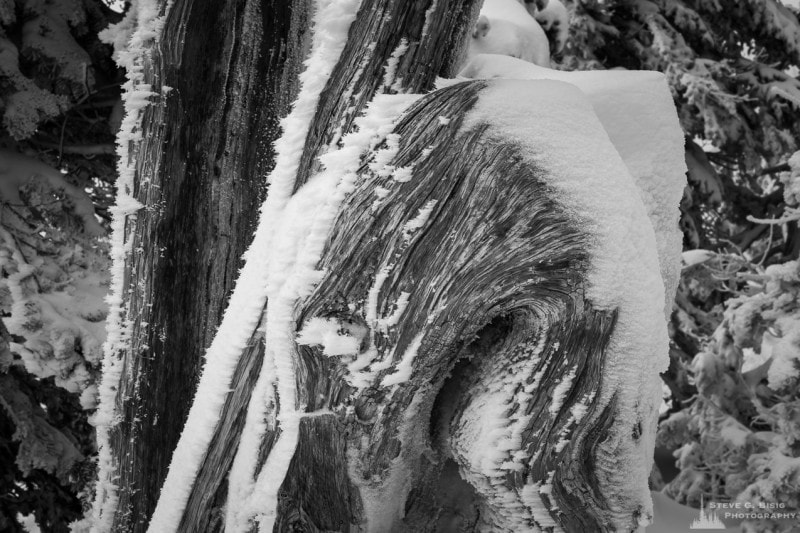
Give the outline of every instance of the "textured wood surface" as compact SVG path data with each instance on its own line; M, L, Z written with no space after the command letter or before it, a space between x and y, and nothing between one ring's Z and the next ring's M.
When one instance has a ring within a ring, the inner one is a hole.
M592 478L595 447L605 436L604 426L613 418L613 402L601 409L592 400L600 385L604 348L615 323L615 313L594 310L582 295L588 263L586 235L567 214L544 184L544 170L525 164L514 146L488 137L483 126L461 131L462 119L474 103L483 83L469 82L438 91L415 105L395 129L402 141L393 165L413 167L413 179L401 184L370 172L366 164L355 192L345 200L320 267L329 273L297 313L298 330L309 317L325 317L367 328L362 314L345 304L366 301L377 273L388 264L393 266L378 296L378 316L386 316L403 291L411 295L399 325L376 337L380 357L394 357L395 364L417 335L423 335L410 380L396 388L380 387L380 379L393 370L378 372L373 386L358 391L347 386L345 364L334 365L317 349L299 347L298 387L309 412L322 409L334 411L347 441L349 463L346 475L317 475L309 488L309 473L301 461L293 462L283 486L280 532L290 524L303 530L440 531L448 511L448 492L439 490L442 475L450 459L467 470L471 441L457 438L461 414L487 394L486 385L496 375L515 372L520 386L531 383L538 372L543 377L530 402L516 407L532 415L522 439L528 467L504 480L505 487L518 491L527 483L543 483L552 475L553 492L548 501L554 519L568 531L602 531L608 503ZM369 500L364 524L355 507L348 527L334 526L342 513L319 505L324 494L351 492L354 483ZM403 227L429 200L437 200L428 225L409 241ZM488 490L474 504L483 517L511 512ZM326 432L305 432L298 449L329 450L330 440ZM555 388L573 368L576 376L561 405L551 414ZM577 428L569 428L571 408L582 401L589 404L587 416ZM538 364L526 369L527 346L542 344ZM394 510L394 518L377 523L371 509ZM372 207L377 186L391 191L375 211ZM332 417L308 418L306 424L330 427ZM474 517L467 513L459 528L467 528ZM570 444L557 448L565 431ZM444 125L438 117L450 117Z
M272 166L272 143L280 133L277 120L286 113L296 91L297 70L307 23L298 8L293 12L287 2L240 0L222 2L203 0L176 0L170 10L162 40L153 46L144 66L145 83L150 83L156 95L145 110L142 125L143 138L136 160L135 197L146 207L128 222L131 253L126 269L127 318L132 328L130 349L121 355L125 365L117 405L122 418L111 434L121 490L114 531L144 531L157 499L176 443L193 398L203 351L212 339L255 226L258 207L265 194L264 176Z
M615 419L614 401L601 407L591 400L602 384L603 350L616 321L615 312L594 310L583 294L588 262L586 235L545 184L545 170L526 163L516 147L488 135L486 126L460 127L485 84L471 81L432 93L417 102L394 129L402 141L392 165L413 167L411 181L399 183L371 172L365 159L356 188L341 208L320 263L327 276L296 310L297 331L313 316L369 327L355 307L365 300L380 269L393 265L378 295L378 315L388 315L403 291L411 296L399 323L374 339L379 357L394 364L419 335L421 342L409 380L396 387L380 387L380 379L393 370L376 372L372 386L357 389L348 384L346 364L314 347L296 346L298 401L310 412L327 410L331 413L304 418L296 451L280 493L276 531L474 531L509 511L469 461L470 440L461 435L471 408L492 392L483 383L502 373L513 374L520 388L543 376L531 399L513 408L531 415L521 439L527 468L500 481L501 489L517 493L527 484L553 482L542 520L554 520L568 531L604 531L610 503L594 478L598 447ZM308 47L309 1L174 0L163 39L144 70L158 96L144 114L144 139L137 161L137 197L146 207L130 224L131 255L127 270L131 290L127 303L133 336L120 391L122 420L112 434L122 490L114 531L144 531L152 511L195 390L203 351L213 338L253 229L273 156L270 143L280 134L279 125L297 91L297 74ZM459 47L477 14L478 0L363 0L343 54L323 92L294 187L299 189L318 168L317 156L335 145L377 93L400 91L424 93L432 90L437 75L453 74L460 56ZM261 326L252 332L181 522L180 531L221 531L228 475L241 433L245 411L265 353ZM384 67L404 38L409 48L398 63L395 86L383 85ZM409 238L404 227L429 200L436 200L429 223ZM572 371L576 376L561 404L554 408L555 387ZM577 427L570 426L571 407L588 402L587 414ZM266 435L261 445L262 467L278 432ZM538 363L526 366L526 349L541 345ZM390 193L374 210L376 186Z
M133 251L126 266L126 317L132 328L130 349L119 355L125 364L116 405L121 421L110 431L121 496L113 527L117 531L143 531L154 508L197 383L203 352L213 338L256 223L257 209L266 194L265 179L273 164L272 142L280 135L279 119L286 115L298 88L300 64L308 48L311 1L245 0L175 0L167 17L163 39L153 47L144 64L144 79L156 94L144 112L142 124L143 139L136 153L135 197L146 207L128 221L127 241ZM263 336L255 330L236 371L234 393L227 399L222 419L194 488L180 529L190 531L218 530L226 489L225 477L238 441L244 412L263 353ZM474 1L439 1L428 38L411 42L413 50L397 72L414 71L408 78L416 90L430 90L436 75L445 73L454 58L441 50L454 51L453 42L462 36ZM420 36L429 2L364 1L357 24L381 29L362 38L380 37L378 51L366 58L379 70L403 35ZM355 71L341 64L322 101L336 109L314 124L328 138L348 114L350 122L379 88L370 74L357 82L365 88L354 108L347 110L338 99L338 85ZM306 152L307 161L314 161L323 144L310 140ZM384 17L387 12L400 19Z
M476 4L475 0L448 0L413 2L378 0L365 0L351 28L347 45L322 95L312 130L307 139L303 157L304 165L298 172L296 187L306 181L315 166L310 163L324 150L337 131L346 132L352 127L352 122L376 94L382 92L383 68L402 37L408 38L411 45L398 66L396 75L404 80L398 85L404 90L419 92L431 90L437 75L450 74L457 59L457 43L463 39ZM263 336L254 330L249 349L242 354L232 386L233 393L227 398L223 411L223 421L215 430L214 442L202 465L182 522L182 531L218 530L222 525L209 517L221 515L227 486L219 474L228 470L233 459L231 451L238 442L244 411L257 375L251 370L260 366L263 355ZM339 514L350 518L352 513L358 514L358 503L348 508L320 510L320 514L334 513L329 523L337 523L342 520ZM430 31L422 38L427 10L434 7L426 19L431 21ZM298 1L293 9L295 23L298 11L307 7ZM270 449L271 440L263 446L262 463ZM347 87L358 99L342 98ZM323 365L313 371L324 374L329 370ZM340 446L331 435L329 446ZM363 64L371 65L368 69L360 70ZM370 49L366 46L373 42L377 44ZM297 30L289 30L293 36Z

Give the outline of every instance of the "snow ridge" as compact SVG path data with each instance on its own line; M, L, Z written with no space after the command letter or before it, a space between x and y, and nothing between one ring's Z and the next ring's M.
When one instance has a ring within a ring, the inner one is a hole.
M396 72L400 61L409 48L408 41L404 36L391 55L384 67L383 87L385 91L399 92L401 89L402 78L396 78Z
M99 388L99 406L91 421L96 427L98 447L98 479L90 524L78 523L74 529L80 529L88 525L93 532L110 531L118 502L118 490L114 476L114 467L108 431L117 422L115 408L122 367L119 355L126 348L129 338L129 325L125 317L124 292L125 257L130 251L131 242L125 243L125 228L128 217L134 215L142 206L132 195L138 145L142 139L141 118L153 95L150 85L144 83L144 61L152 46L161 36L165 18L173 2L167 1L163 14L159 15L159 3L155 0L137 0L131 8L136 18L136 29L130 34L130 21L127 17L120 25L119 31L127 42L126 50L114 50L118 63L126 69L128 80L123 86L123 99L125 114L116 140L118 157L117 201L111 209L111 287L107 302L109 306L106 341L103 347L102 379ZM106 30L108 36L116 30Z

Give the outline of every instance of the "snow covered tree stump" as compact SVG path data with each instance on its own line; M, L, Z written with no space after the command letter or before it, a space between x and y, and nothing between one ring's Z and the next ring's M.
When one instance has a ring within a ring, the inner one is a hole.
M668 363L664 307L675 287L675 254L683 140L662 78L655 76L562 80L513 64L497 75L473 58L470 76L521 79L450 82L428 95L437 74L453 74L461 46L477 14L475 2L317 1L312 10L314 25L289 49L309 51L295 91L292 71L276 69L288 80L276 94L295 96L291 111L283 120L257 229L216 334L207 349L193 403L181 393L165 404L172 378L200 364L200 352L166 351L171 332L183 323L149 310L147 298L159 301L167 287L150 283L132 306L122 274L115 279L119 308L134 332L116 338L107 352L100 421L101 472L95 518L96 529L168 531L538 531L635 531L652 514L648 486L660 389L658 373ZM171 166L148 163L158 142L125 137L145 152L125 173L114 236L144 243L153 228L170 228L170 217L146 208L126 230L126 201L180 208L180 187L164 187L157 196L147 194ZM207 300L226 292L201 280L180 285L181 294L196 287L201 295L185 304L206 324L218 320ZM233 253L213 231L203 242L172 240L168 257L181 258L200 243L217 265ZM119 250L115 261L125 275L146 280L161 264L157 253L142 261ZM247 151L230 156L215 137L205 140L237 176L247 167ZM304 1L283 12L287 28L304 28ZM161 415L184 422L179 440L159 433ZM162 28L140 6L140 30L145 37ZM159 119L130 105L129 116L155 128ZM176 333L204 346L206 331L195 328ZM241 112L250 83L231 105ZM137 464L151 452L158 457L152 467ZM246 213L235 215L231 227L246 226ZM167 472L160 466L168 453L173 457ZM170 99L156 103L169 116ZM142 44L142 62L152 61ZM153 398L140 393L156 386ZM190 102L180 90L175 101Z
M665 356L664 296L654 235L632 180L610 178L616 153L598 137L578 147L559 141L581 172L591 160L603 183L586 176L576 187L602 195L590 201L598 211L579 213L553 180L552 162L530 157L531 144L570 135L561 112L546 111L549 103L560 109L580 107L582 98L574 88L558 82L475 82L444 88L412 104L380 146L360 160L327 235L319 264L296 279L311 291L289 305L290 315L276 314L288 343L275 352L273 383L265 396L267 424L258 437L260 459L251 464L255 485L233 481L227 510L230 529L245 529L251 517L275 523L275 529L397 531L489 530L520 531L557 526L568 531L635 530L650 515L647 484L659 388L656 363ZM517 113L519 96L529 91L541 99L539 110L522 115L543 122L537 127L522 126L533 140L520 146L496 105ZM639 217L642 231L629 233L628 220L596 220L624 205ZM284 417L281 389L289 379L296 401ZM370 123L398 97L382 97L363 123ZM325 198L313 180L292 199L306 194ZM470 489L447 469L451 461L458 466ZM259 501L247 504L247 497L273 498L272 510ZM287 473L281 486L269 477L278 468ZM597 250L598 237L618 251ZM614 332L621 309L623 332ZM618 296L621 281L632 294ZM477 105L485 90L487 106ZM281 375L281 363L293 373Z
M585 274L590 265L587 236L555 199L542 178L545 170L526 163L515 145L491 139L484 124L462 131L463 122L484 83L472 82L441 90L413 106L393 131L400 139L390 170L365 166L361 185L345 200L319 268L328 273L298 311L298 403L313 415L303 419L297 451L288 471L277 513L281 532L298 522L327 531L366 521L372 531L397 530L402 522L409 531L425 531L472 530L481 520L514 532L531 529L531 508L539 508L538 525L553 525L546 508L562 510L559 523L570 531L598 531L615 521L594 468L596 448L608 437L615 406L594 401L601 382L604 352L616 318L614 310L596 310L584 297ZM477 491L466 501L451 494L461 486L441 476L448 461L456 461ZM635 420L625 429L633 441L641 437L643 421ZM547 486L547 504L539 503L539 493ZM320 476L331 463L341 471ZM325 495L338 495L343 500L325 502ZM335 458L315 465L311 457ZM408 180L398 177L408 168Z

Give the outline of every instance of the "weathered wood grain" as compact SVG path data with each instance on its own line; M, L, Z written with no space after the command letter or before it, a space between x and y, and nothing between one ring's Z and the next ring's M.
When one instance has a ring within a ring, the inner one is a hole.
M398 325L371 335L377 356L368 387L354 388L345 361L324 356L318 347L296 346L297 403L315 415L302 419L298 446L282 486L275 531L467 531L509 527L511 510L526 510L521 491L534 483L553 485L534 516L521 519L529 526L554 521L568 531L610 531L608 513L619 506L600 490L594 463L615 417L614 401L601 405L594 400L602 384L603 353L617 318L614 311L597 311L583 295L589 263L587 235L546 185L545 170L525 162L515 145L490 137L484 125L461 129L484 84L471 81L429 94L412 107L396 127L402 143L391 164L412 169L412 180L402 183L370 171L365 158L356 189L342 205L318 267L327 273L312 295L296 305L296 329L313 317L333 318L367 329L363 305L379 271L392 266L378 294L378 316L388 315L403 291L411 295ZM146 78L160 95L145 112L137 168L137 198L146 208L129 222L133 253L127 266L128 316L134 330L120 392L121 421L112 434L122 492L114 531L145 530L194 393L204 350L213 337L250 237L272 159L271 142L280 135L278 119L286 114L297 89L297 74L308 47L309 0L285 2L262 0L174 0L163 39L146 66ZM439 74L452 74L459 60L460 47L481 3L476 0L363 0L342 55L320 99L295 182L296 191L318 170L318 156L335 145L377 93L397 91L428 92ZM180 531L221 531L228 474L241 434L245 412L265 353L260 324L240 358L231 388L181 521ZM503 393L498 376L508 374L516 390L536 382L531 398L511 404L511 412L528 415L519 448L525 467L499 480L489 479L469 461L471 440L463 435L472 411L488 396ZM395 387L380 384L418 337L421 341L409 380ZM390 86L384 85L384 66L403 40L408 46ZM436 201L428 223L411 235L404 227L431 199ZM554 407L555 389L572 372L575 377L559 405ZM263 437L259 469L269 454L279 429ZM579 424L570 423L571 408L581 403L588 411ZM377 205L376 187L390 191Z
M111 430L113 454L116 459L120 500L113 527L119 531L141 531L146 528L195 390L203 351L212 339L255 224L257 208L266 193L264 179L273 164L272 142L280 135L278 120L286 115L298 87L298 72L307 48L311 1L231 0L221 3L202 0L176 0L169 11L163 38L146 58L144 81L158 94L144 112L142 124L143 139L136 154L136 197L146 208L128 220L128 241L134 252L126 266L127 318L132 328L131 349L119 355L125 364L116 407L122 421ZM358 81L360 100L350 110L337 100L339 84L353 76L353 69L341 65L324 98L326 113L315 123L326 139L345 120L344 131L379 88L371 71L380 70L402 35L411 35L411 50L398 70L416 90L430 89L436 75L452 69L454 44L462 36L475 1L440 1L431 19L430 32L422 39L425 14L432 2L365 1L357 24L381 29L349 44L350 48L370 37L380 41L375 53L358 60L371 62L370 72ZM263 353L263 337L255 330L237 369L233 393L226 402L220 424L191 496L181 528L188 531L217 530L226 490L225 476L241 431L242 418ZM305 159L313 162L324 144L310 135ZM397 16L386 26L385 12Z
M129 350L120 355L125 364L118 397L119 424L111 430L112 446L117 465L120 500L114 522L114 531L144 531L157 499L176 443L193 398L203 351L212 339L241 264L241 256L251 240L259 205L265 194L263 177L273 165L272 143L280 133L277 121L286 113L296 91L298 65L302 55L307 25L302 2L235 0L224 3L201 0L176 0L169 12L162 41L153 46L144 66L144 82L151 84L156 95L145 110L141 126L143 138L136 157L135 197L146 207L128 221L131 256L126 266L127 316L132 332ZM240 373L248 380L247 364Z
M326 87L321 96L311 130L308 135L295 186L295 191L310 178L319 167L316 159L323 149L336 140L338 136L351 130L354 121L376 94L387 92L425 93L432 90L437 76L453 77L462 59L462 45L482 3L474 0L413 0L363 0L357 19L352 24L347 43ZM402 42L407 43L407 51L400 56L390 87L384 86L385 67Z
M469 82L435 92L413 107L395 129L402 141L393 165L413 168L413 179L402 184L370 172L366 160L355 192L345 200L319 267L327 273L312 296L297 309L297 330L312 317L332 318L366 328L363 307L378 271L391 264L391 270L379 293L378 316L388 315L403 291L412 294L398 326L373 337L379 360L393 357L396 364L417 335L423 335L410 380L397 387L380 386L380 379L393 370L377 372L369 388L357 390L346 384L347 366L334 364L318 349L298 348L298 402L310 411L332 410L347 437L348 462L346 473L311 477L304 461L293 461L283 485L278 532L289 527L325 532L342 519L341 509L320 505L326 494L350 494L356 485L365 510L349 514L349 522L333 531L437 531L448 512L447 493L435 493L449 459L469 472L470 439L459 440L460 415L493 391L490 385L495 376L514 372L519 387L532 382L537 372L541 378L529 403L512 407L532 414L522 438L525 468L501 482L517 498L524 484L552 482L553 489L546 501L553 519L568 531L604 531L609 527L604 517L612 505L592 477L597 444L605 438L605 427L613 418L613 405L598 406L593 402L601 383L603 352L615 322L615 312L594 310L582 295L588 263L586 235L545 185L543 170L526 164L513 145L488 137L484 127L461 131L462 120L477 98L482 82ZM468 480L478 488L477 510L484 527L501 531L512 508L476 471ZM303 432L298 450L330 451L330 416L304 420L320 430ZM404 227L430 199L437 201L427 226L409 239ZM576 377L554 414L550 412L555 388L571 370ZM571 408L585 402L588 412L577 428L570 425ZM541 344L538 364L530 367L530 345ZM375 210L376 187L391 190ZM479 527L474 515L466 512L464 526ZM557 446L563 436L569 436L569 444ZM523 523L533 528L536 517ZM438 117L450 117L444 125Z
M458 61L456 44L462 41L477 1L404 2L380 0L365 0L351 29L347 46L323 94L304 152L303 162L315 161L336 131L347 132L352 126L352 122L381 88L383 68L402 37L408 34L411 45L397 68L397 76L404 80L399 85L403 90L426 91L431 89L437 75L451 72ZM220 425L216 429L213 443L202 465L181 525L186 531L215 530L222 525L209 523L211 515L219 515L224 502L225 484L218 474L230 468L234 455L229 451L234 448L241 430L242 412L254 385L255 376L247 368L258 368L263 354L259 332L254 332L249 348L241 357L232 386L233 393L226 401ZM289 35L297 35L310 15L304 2L294 2ZM296 187L306 180L312 170L310 163L298 172ZM344 85L359 97L355 100L342 99ZM421 35L426 19L430 21L428 33ZM308 44L297 42L294 48L305 50ZM263 449L262 462L271 448L267 445ZM369 70L359 70L366 62L371 66ZM373 42L377 45L370 49L365 46Z

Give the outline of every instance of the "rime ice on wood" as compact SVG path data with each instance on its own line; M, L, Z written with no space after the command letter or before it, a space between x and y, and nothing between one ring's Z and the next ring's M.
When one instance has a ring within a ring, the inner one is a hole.
M231 474L230 489L230 508L226 518L226 527L232 531L244 529L257 512L269 519L269 499L265 510L252 510L251 495L254 491L252 460L269 406L271 388L275 386L285 409L280 419L282 432L281 453L275 453L276 468L286 468L292 454L298 421L294 405L291 337L287 332L287 310L302 287L314 281L313 250L318 244L319 235L310 235L307 241L308 251L278 232L276 227L291 211L292 190L305 139L322 90L340 54L359 2L346 0L340 2L320 0L317 5L310 55L305 63L306 69L300 76L301 88L291 113L282 121L283 135L276 143L275 168L269 178L270 192L261 210L259 225L252 243L245 256L246 261L217 334L208 350L198 390L172 461L159 501L150 524L150 531L165 531L177 528L193 482L214 429L238 359L260 317L268 295L273 296L267 311L267 336L272 351L266 357L257 388L253 395L245 429ZM331 192L329 179L310 187L295 203L320 201L316 194ZM308 220L307 230L317 229L314 224L324 224L325 212L317 219ZM274 470L271 475L281 477Z
M123 87L123 100L125 115L117 137L118 171L116 204L111 209L112 220L111 257L113 262L111 270L111 292L108 298L109 310L106 341L104 346L103 375L99 390L99 406L93 420L97 428L98 454L98 481L95 491L91 527L93 531L108 531L111 527L118 500L109 432L116 419L115 407L122 368L120 353L124 351L129 332L123 298L125 287L125 263L130 244L127 240L126 222L141 206L133 195L135 158L141 137L141 121L142 113L152 95L151 87L143 82L143 61L149 49L161 34L165 17L159 17L159 2L152 0L140 0L125 19L114 29L106 30L106 38L114 42L116 59L127 71L128 80ZM125 49L117 48L125 42ZM169 2L164 12L169 10Z
M550 408L539 409L557 437L543 449L565 459L582 443L571 434L578 421L611 437L597 446L599 484L629 507L609 510L614 526L629 527L633 516L647 517L648 503L640 492L652 428L651 376L664 361L666 335L663 320L664 285L659 270L656 237L619 147L609 142L600 113L573 85L553 82L473 82L426 96L378 96L348 134L338 130L319 161L321 170L296 189L296 181L310 124L359 4L354 1L319 1L310 52L293 111L282 123L283 133L259 227L225 317L208 353L199 388L150 527L154 531L177 529L200 464L212 438L239 354L259 318L265 321L266 353L250 402L229 480L225 521L228 530L270 529L284 517L286 500L279 495L297 480L296 462L315 445L348 450L333 479L318 479L320 485L351 479L363 502L365 527L382 531L404 519L405 500L426 456L431 405L459 353L492 321L510 316L521 307L554 328L608 332L618 310L619 320L608 348L588 347L605 359L601 391L587 390L576 356L586 349L540 335L519 351L505 350L485 378L471 381L447 439L489 512L486 519L501 529L519 531L555 524L564 505L557 465L529 472L539 459L529 447L543 441L528 410L543 390L551 394ZM469 142L470 151L461 155L487 167L496 164L491 150L519 154L512 175L474 165L452 176L435 164ZM558 252L535 246L520 236L564 229L585 231L566 234L583 249L557 264L548 263ZM579 310L531 301L555 269L569 280L566 302L580 302ZM335 265L373 245L374 249L353 264L366 267L349 285ZM627 489L614 475L621 460L632 460L638 485ZM386 84L395 78L392 71L414 52L400 46L387 66ZM516 271L513 261L497 268L493 256L507 253L525 266ZM630 442L631 427L644 423L642 442ZM309 360L330 370L315 376L307 371ZM479 101L464 124L465 102L474 97ZM562 268L572 260L585 279ZM504 218L520 196L514 221ZM349 430L328 434L339 423ZM562 365L551 364L554 357L565 357ZM535 125L519 118L534 115ZM607 411L615 420L606 428Z
M323 354L330 356L352 355L358 352L361 340L353 331L334 320L315 317L306 323L296 337L297 345L320 345L323 349Z

